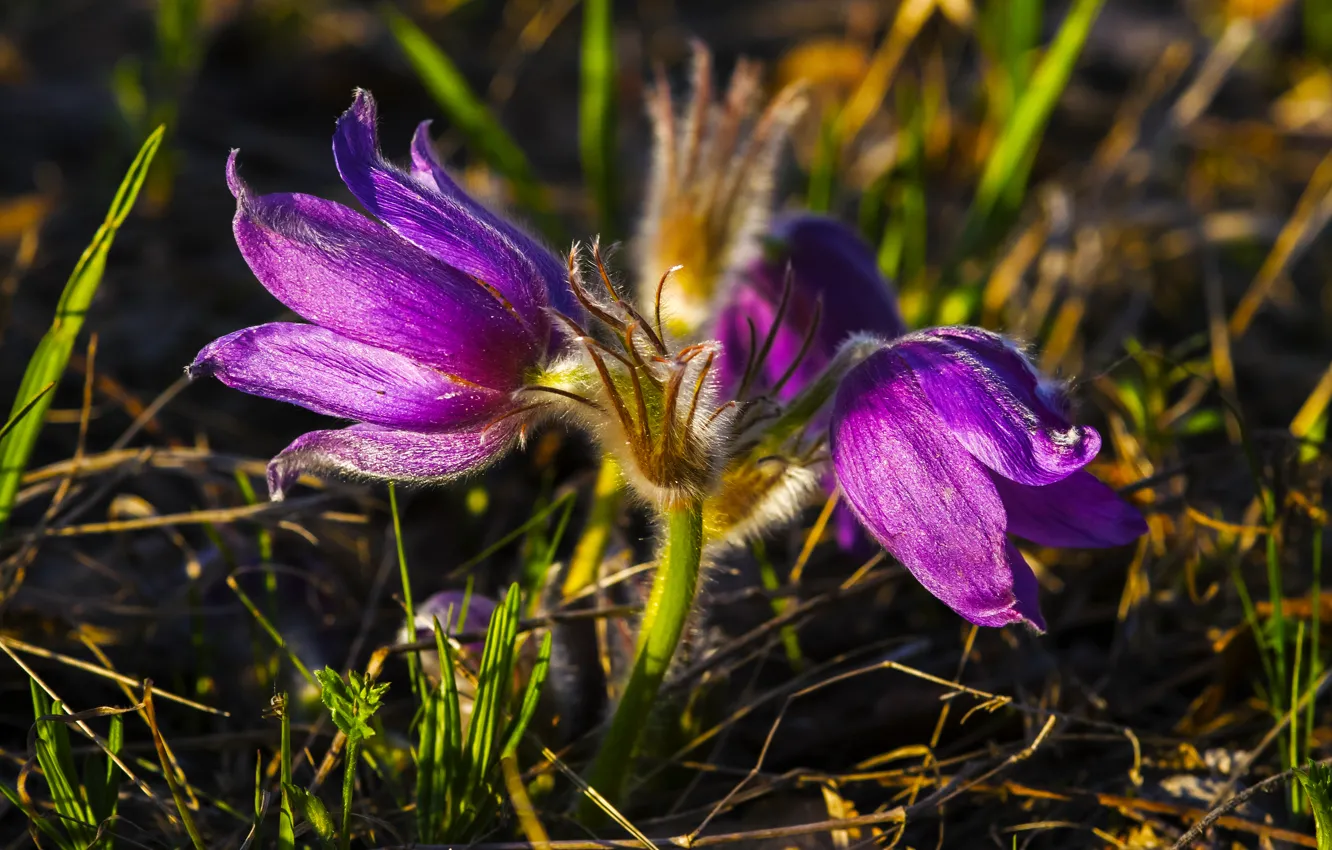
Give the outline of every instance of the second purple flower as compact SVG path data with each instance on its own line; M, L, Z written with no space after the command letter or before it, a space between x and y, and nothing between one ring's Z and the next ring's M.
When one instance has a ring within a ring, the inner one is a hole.
M1022 622L1044 630L1034 574L1007 535L1011 533L1042 545L1091 548L1124 545L1147 531L1141 514L1084 469L1100 450L1101 438L1093 428L1070 424L1060 388L1041 379L1019 351L997 334L970 327L943 327L908 335L885 345L848 374L838 389L829 433L836 475L849 505L864 525L927 589L969 621L990 627Z

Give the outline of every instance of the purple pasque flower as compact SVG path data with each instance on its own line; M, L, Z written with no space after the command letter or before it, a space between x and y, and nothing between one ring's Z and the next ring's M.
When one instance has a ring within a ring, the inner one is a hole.
M747 368L751 371L747 395L770 393L779 401L789 401L819 375L835 357L840 346L852 335L867 333L890 340L906 331L891 283L881 275L873 250L855 231L835 219L804 213L786 216L776 221L763 239L763 252L750 262L733 285L727 302L714 321L713 336L723 344L725 354L719 366L719 378L728 395L740 392Z
M1010 533L1044 546L1106 548L1129 543L1147 531L1141 514L1083 468L1096 456L1102 441L1094 428L1070 424L1059 387L1041 379L1023 355L1001 336L975 327L942 327L910 334L888 343L847 374L838 389L829 433L836 476L857 519L932 593L970 622L991 627L1023 621L1044 630L1035 576L1008 537Z
M723 355L717 373L727 396L767 396L787 404L829 367L848 338L865 333L888 340L906 332L892 285L880 272L874 251L854 230L833 218L801 212L780 217L763 238L763 250L733 282L726 304L714 322L713 335L723 343ZM844 551L860 553L871 546L852 513L839 502L832 523L837 542ZM827 423L826 407L810 423L817 428ZM825 475L824 492L831 492L835 485L831 475Z
M517 228L482 207L450 179L432 153L425 123L416 130L410 171L390 166L379 153L374 100L361 90L350 109L339 119L333 145L337 168L353 194L378 221L336 202L304 194L254 195L238 175L234 150L227 164L227 180L238 205L233 227L238 248L258 279L277 299L310 324L278 322L240 330L206 345L188 370L192 377L212 375L233 388L357 422L347 429L307 432L274 458L269 467L269 491L278 499L302 472L332 472L355 478L418 482L447 480L485 465L507 451L529 420L519 392L548 359L554 339L548 307L573 309L564 264Z

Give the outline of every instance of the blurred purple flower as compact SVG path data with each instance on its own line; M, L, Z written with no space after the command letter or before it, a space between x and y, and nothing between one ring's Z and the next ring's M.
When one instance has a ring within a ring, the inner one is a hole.
M740 392L746 368L754 370L745 394L772 393L778 401L789 402L827 367L850 336L867 333L889 340L906 332L892 285L880 272L873 250L854 230L834 219L808 213L788 215L775 222L764 240L764 249L734 284L728 302L716 319L713 334L724 346L718 375L727 396ZM871 545L843 500L837 507L831 522L840 549L861 555ZM771 332L773 344L761 363L751 366L755 346L760 349ZM815 419L818 426L826 422L826 412ZM825 486L830 493L834 485L830 475Z
M1069 424L1065 401L1057 385L1043 381L1022 354L1000 336L974 327L945 327L914 333L887 344L850 372L838 389L829 436L836 475L850 506L862 523L928 590L972 623L993 627L1024 621L1043 631L1036 578L1007 536L1008 532L1044 546L1097 548L1127 544L1147 531L1142 515L1082 468L1096 456L1102 441L1094 428Z
M778 401L788 401L824 370L847 337L863 332L890 339L905 332L891 284L880 273L872 249L851 229L834 219L808 214L791 215L776 222L765 237L763 254L751 262L733 288L715 323L712 335L723 344L724 355L718 372L725 392L731 396L739 391L756 346L761 350L771 331L772 345L762 362L754 367L747 395L773 391ZM812 332L806 353L800 354ZM784 291L787 304L782 311Z
M279 301L312 324L272 323L237 331L204 347L188 371L194 377L210 375L237 389L357 422L347 429L307 432L275 458L269 466L269 491L278 499L302 472L334 472L354 478L423 482L447 480L485 465L507 450L521 430L526 408L515 394L545 361L553 342L549 306L573 311L564 264L516 227L483 208L452 181L434 156L424 122L413 139L411 170L400 170L381 158L377 136L375 103L369 94L358 90L353 105L338 121L333 143L336 166L353 194L378 221L333 201L302 194L254 195L239 177L234 150L227 164L227 182L238 203L233 229L239 249L258 279Z
M415 611L415 640L433 640L434 619L439 619L441 627L446 635L471 634L484 634L499 604L496 600L474 593L469 595L461 591L442 591L429 596ZM462 645L476 659L480 658L484 644L483 640ZM464 601L465 597L468 602L464 613Z

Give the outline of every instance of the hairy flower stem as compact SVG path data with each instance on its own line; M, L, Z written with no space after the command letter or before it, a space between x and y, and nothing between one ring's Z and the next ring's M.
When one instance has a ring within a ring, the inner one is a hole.
M622 697L587 778L590 784L613 805L618 805L639 739L646 726L658 692L679 642L692 607L697 587L703 547L702 502L694 500L683 506L665 509L665 546L640 627L636 659ZM601 819L600 811L590 798L584 797L579 810L580 820L587 825Z
M593 500L585 527L571 558L569 569L562 588L562 596L566 599L598 581L599 571L623 497L625 485L619 465L611 455L605 455L594 486Z

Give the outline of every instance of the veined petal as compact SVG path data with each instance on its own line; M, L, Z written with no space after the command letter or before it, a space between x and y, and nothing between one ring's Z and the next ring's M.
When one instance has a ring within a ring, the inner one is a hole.
M229 386L251 394L299 405L327 415L420 431L443 431L493 416L508 404L507 394L451 380L439 371L393 352L357 342L320 326L285 323L274 323L244 329L220 338L203 349L189 369L191 377L214 376Z
M1040 624L1040 616L1022 582L1026 580L1009 555L1004 507L985 469L947 432L908 364L891 346L872 355L847 375L838 390L830 430L831 449L836 473L848 505L873 536L905 565L928 590L968 620L979 625L998 626L1025 621Z
M429 135L430 121L426 120L418 125L411 142L412 177L442 195L454 198L477 218L502 231L512 241L513 245L537 266L546 284L550 305L569 316L580 315L582 310L569 287L567 264L519 226L492 212L465 192L452 178L437 156Z
M387 481L416 484L442 484L481 469L498 459L513 446L520 424L517 416L488 426L479 424L473 428L441 433L426 433L382 428L370 425L356 425L345 429L309 432L298 438L270 462L267 475L270 495L279 500L302 474L327 475L362 481Z
M971 455L1002 476L1023 484L1040 485L1057 481L1088 464L1100 450L1101 438L1092 427L1071 425L1026 359L998 335L976 328L937 328L904 336L891 346L912 369L924 393L950 431Z
M403 172L382 159L377 133L377 110L373 98L365 91L357 91L354 103L338 121L333 143L335 162L344 182L364 207L407 241L446 264L486 282L506 298L527 325L545 342L549 329L549 318L542 309L549 303L547 277L555 267L550 261L541 266L531 255L545 252L528 239L523 244L513 241L514 227L504 226L445 176L432 174L429 181ZM564 265L559 265L559 280L565 279Z
M302 194L253 195L237 176L234 151L228 163L228 180L239 204L233 227L238 246L256 276L275 297L305 319L363 343L393 350L478 384L501 390L515 389L525 371L542 353L537 339L490 291L465 275L442 264L374 222L338 203Z
M991 477L1007 512L1009 532L1040 545L1073 548L1105 548L1128 544L1146 533L1148 528L1140 512L1086 470L1080 470L1057 482L1042 486L1030 486L1016 483L992 472Z

